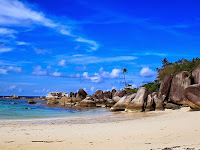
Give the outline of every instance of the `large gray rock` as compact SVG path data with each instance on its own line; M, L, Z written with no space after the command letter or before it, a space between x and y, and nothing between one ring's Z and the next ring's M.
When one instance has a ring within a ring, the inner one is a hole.
M86 98L87 94L83 89L79 89L79 90L76 95L76 99L77 98L83 99L82 100Z
M164 110L164 103L162 99L158 98L157 94L156 93L153 97L153 98L155 105L155 110Z
M59 92L50 92L52 93L48 93L46 96L47 101L48 100L61 99L63 97L68 97L68 94L67 93Z
M100 105L105 104L106 100L104 100L104 94L102 90L97 90L93 96L92 96L97 105L98 106L102 106Z
M117 103L121 98L127 94L128 93L124 90L122 91L118 91L114 92L114 95L112 92L112 99Z
M104 97L105 101L107 99L112 99L112 93L110 91L106 91L105 93L104 91Z
M155 109L154 104L154 102L152 94L149 94L147 98L147 102L146 106L145 111L151 111Z
M117 96L122 97L126 95L127 93L124 89L123 91L119 91L115 92L115 95L114 93L113 97Z
M117 91L114 89L112 89L112 98Z
M85 99L81 101L80 104L81 107L96 107L96 103L94 101Z
M185 87L184 94L184 96L187 98L188 102L187 104L191 107L189 108L196 109L200 110L200 84L195 84L190 86L189 85L186 89Z
M136 94L136 93L132 94L123 96L113 107L112 106L110 110L112 111L116 111L119 110L117 111L122 111L126 109L126 108L133 99L135 98Z
M181 71L181 72L176 73L173 77L170 90L169 97L169 101L176 104L187 104L187 100L184 96L184 89L190 85L191 85L191 78L189 72L185 71Z
M134 99L133 99L125 110L126 112L139 111L144 111L144 106L148 95L148 91L147 88L143 87L140 87L139 90L138 90L136 95Z
M194 80L194 84L200 84L200 63L192 72L192 76Z
M54 105L59 103L60 102L56 99L50 99L48 100L47 101L47 105Z
M163 102L168 95L169 95L169 91L171 86L172 78L174 76L170 75L166 75L162 81L160 86L158 94L158 98L163 100Z

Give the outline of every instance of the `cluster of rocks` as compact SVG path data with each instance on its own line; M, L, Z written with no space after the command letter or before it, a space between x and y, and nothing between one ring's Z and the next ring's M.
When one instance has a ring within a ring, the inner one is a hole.
M200 109L200 63L193 71L191 76L189 72L185 71L178 72L173 75L169 75L165 76L161 84L160 88L158 92L149 93L145 87L140 87L136 93L129 94L125 91L117 91L115 90L104 92L101 90L96 91L94 95L88 95L82 88L76 93L71 92L69 96L65 92L65 96L58 92L53 95L52 93L47 95L47 104L59 104L63 106L70 106L93 107L110 107L110 111L124 111L128 112L137 111L150 111L155 110L174 109L180 108L182 106L189 106L193 109Z
M111 107L118 102L120 98L122 98L125 94L126 96L126 91L115 91L117 90L108 91L104 92L101 90L96 91L95 94L91 95L88 95L83 89L78 89L80 90L76 93L70 92L70 95L68 96L63 96L60 100L59 98L57 99L55 98L54 100L53 98L48 100L47 99L47 104L51 105L54 104L59 104L62 106L68 106L93 107Z

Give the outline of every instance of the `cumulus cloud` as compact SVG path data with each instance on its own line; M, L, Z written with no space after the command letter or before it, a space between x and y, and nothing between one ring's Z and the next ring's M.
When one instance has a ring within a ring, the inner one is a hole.
M57 64L60 66L65 66L66 64L66 60L62 60Z
M0 74L6 74L10 71L11 72L19 72L17 73L22 72L23 72L21 67L5 66L4 66L0 68Z
M116 69L114 69L110 72L104 71L104 69L102 66L99 70L99 73L95 73L90 75L89 74L88 72L84 72L82 76L83 78L83 79L87 80L91 80L90 81L95 83L99 83L103 81L103 79L114 78L119 78L120 76L121 70L119 69L114 68Z
M105 72L103 67L101 67L99 71L102 77L105 78L119 78L121 71L121 69L114 68L111 72L111 73L106 71Z
M119 69L115 69L117 68L113 69L111 73L110 74L110 78L115 78L119 77L119 76L121 72L121 70Z
M59 77L64 75L60 72L55 71L55 72L52 73L52 76Z
M33 75L42 76L47 75L47 70L42 68L41 66L36 66L35 68L34 66L34 71L32 73Z
M88 72L84 72L82 76L83 76L83 79L88 80L92 81L90 82L98 83L102 81L102 80L101 76L97 73L96 73L93 75L91 75L89 76Z
M157 73L148 67L143 67L139 74L140 74L140 76L146 77L150 77L156 75Z
M6 68L10 71L17 72L22 72L22 68L20 67L16 67L10 66Z

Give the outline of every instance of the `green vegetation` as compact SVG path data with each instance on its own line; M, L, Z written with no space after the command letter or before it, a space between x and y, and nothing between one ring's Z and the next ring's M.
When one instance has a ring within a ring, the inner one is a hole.
M200 59L199 58L195 58L191 60L182 59L177 61L173 63L168 62L166 58L164 58L162 62L162 66L159 70L157 67L158 74L157 78L160 82L166 75L175 74L176 72L183 71L188 71L190 74L194 68L200 63Z
M161 83L155 82L149 82L149 83L142 85L142 87L146 87L150 93L157 92L159 90L160 84Z
M193 69L200 63L200 59L198 57L196 58L191 59L193 60L182 59L177 61L173 63L169 62L168 61L165 57L162 62L162 66L161 68L157 68L158 75L156 80L154 82L150 82L141 86L142 87L146 87L150 93L159 91L160 84L163 78L167 75L175 74L176 72L185 71L189 71L187 72L192 73ZM138 89L139 88L133 88L135 89L129 88L125 88L126 92L129 93L136 93ZM123 70L123 74L128 70ZM126 86L126 81L125 84Z
M139 88L132 88L134 89L130 88L125 88L126 92L129 94L136 93L138 89Z

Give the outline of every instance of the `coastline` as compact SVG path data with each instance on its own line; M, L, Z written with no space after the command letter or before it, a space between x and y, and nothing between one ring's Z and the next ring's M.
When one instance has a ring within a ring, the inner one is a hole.
M199 125L200 121L199 117L200 113L199 111L190 111L190 107L184 107L178 110L170 110L142 113L146 115L142 117L141 113L137 113L138 118L126 118L121 121L119 116L124 117L124 113L110 115L110 117L106 116L100 117L90 117L85 120L74 118L76 121L70 123L63 119L36 121L17 121L0 123L1 140L0 141L0 149L8 150L9 149L27 149L31 150L36 149L52 150L54 149L87 150L113 149L117 150L126 149L140 149L144 150L149 149L163 149L167 147L173 149L196 148L200 148L200 127ZM135 113L127 113L129 117ZM91 119L96 121L91 122Z

